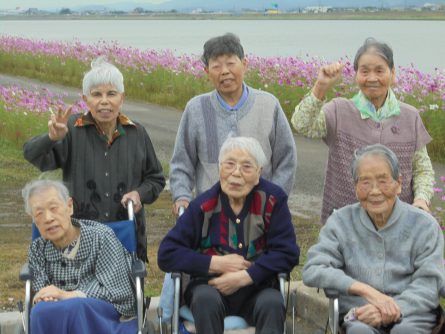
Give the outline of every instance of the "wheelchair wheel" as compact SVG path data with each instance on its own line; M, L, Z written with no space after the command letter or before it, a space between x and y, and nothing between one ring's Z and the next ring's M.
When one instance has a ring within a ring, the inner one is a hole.
M142 334L156 334L154 324L150 321L147 320L143 329L142 330Z

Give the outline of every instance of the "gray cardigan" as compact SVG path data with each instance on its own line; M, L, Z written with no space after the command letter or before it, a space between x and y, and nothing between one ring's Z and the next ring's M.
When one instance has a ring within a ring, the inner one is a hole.
M227 137L232 136L244 136L255 137L260 143L266 156L267 163L263 168L262 177L278 185L289 195L293 187L297 161L296 148L292 132L278 100L271 94L248 87L249 95L243 106L237 111L228 111L223 108L217 99L217 94L216 90L209 93L197 96L189 101L182 116L177 135L173 154L170 164L170 184L173 200L183 199L192 200L192 190L196 187L197 194L202 193L218 181L218 156L220 148Z
M321 231L318 242L309 249L306 263L303 270L303 282L309 286L335 289L341 293L340 302L340 312L347 312L350 308L367 304L366 300L357 296L348 295L349 288L356 280L365 283L385 294L393 297L399 306L404 317L417 313L428 313L439 305L439 294L443 294L445 275L443 259L444 247L444 237L439 225L431 215L397 199L395 206L386 226L380 230L376 229L366 212L359 203L347 206L333 213Z

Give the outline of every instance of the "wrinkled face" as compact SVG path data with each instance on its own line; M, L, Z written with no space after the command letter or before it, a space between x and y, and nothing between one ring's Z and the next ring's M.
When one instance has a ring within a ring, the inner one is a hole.
M242 60L236 55L223 55L214 58L210 58L208 66L205 69L209 79L213 84L216 90L220 93L223 98L228 100L235 96L239 98L242 94L242 86L244 78L244 75L247 69L247 61L244 57Z
M220 181L222 190L229 198L229 200L243 200L259 182L261 172L261 168L258 167L254 158L248 153L243 150L235 149L230 151L224 155L220 164Z
M395 181L392 177L391 170L386 160L379 156L370 155L362 159L358 166L358 181L356 185L356 195L362 207L366 210L373 221L376 222L382 219L386 222L392 212L397 196L401 191L401 178Z
M68 232L72 227L71 220L71 216L73 213L73 203L71 198L66 205L54 188L49 188L30 197L29 202L31 210L31 215L35 224L41 235L45 239L53 242L56 246L62 243L67 236Z
M359 58L358 65L358 69L356 75L356 82L363 93L374 105L381 107L385 100L389 89L395 77L395 73L394 69L391 70L388 65L382 57L371 52L369 53L365 53Z
M124 93L119 93L113 85L107 84L99 85L93 88L88 96L83 95L83 99L86 103L93 117L99 125L115 125L117 118L118 117L123 103L124 97Z

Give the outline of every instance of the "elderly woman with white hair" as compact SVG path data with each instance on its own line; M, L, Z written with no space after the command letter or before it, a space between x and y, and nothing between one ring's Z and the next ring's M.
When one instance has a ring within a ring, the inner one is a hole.
M160 163L157 158L151 141L143 126L121 113L124 97L124 88L122 72L101 57L92 62L92 69L85 74L83 81L83 98L89 110L82 114L70 115L71 108L51 115L48 125L48 133L34 137L24 144L24 157L42 171L53 170L61 167L63 174L63 179L68 186L74 202L74 217L95 220L103 222L127 219L126 201L133 200L138 226L138 257L146 261L146 234L143 204L149 204L155 201L165 185L165 181Z
M401 190L402 178L397 157L389 148L380 144L374 144L357 150L352 163L352 172L358 203L346 206L334 212L321 230L318 242L309 249L303 272L303 282L310 286L337 290L340 294L340 314L346 315L342 326L347 334L403 334L407 333L430 334L435 324L438 313L439 297L444 290L445 274L443 261L444 247L444 237L439 225L430 214L398 199Z
M32 334L88 334L107 333L112 334L135 333L137 329L137 322L134 318L136 313L135 293L131 273L132 256L123 247L112 230L105 225L94 221L72 218L73 202L69 196L68 189L60 181L38 180L27 184L22 191L26 211L32 218L40 234L29 247L29 266L33 273L32 282L32 289L35 293L33 300L35 304L31 311L30 324Z
M194 199L173 228L162 241L158 253L158 265L164 271L179 271L191 274L191 281L185 292L185 301L189 305L195 321L197 333L219 334L224 332L223 318L228 315L239 315L245 318L248 323L256 327L256 333L281 334L284 328L285 309L281 293L274 287L276 275L281 272L290 272L298 262L299 251L285 193L280 187L261 178L261 168L267 160L257 139L244 137L231 137L224 142L219 153L219 181L211 188Z

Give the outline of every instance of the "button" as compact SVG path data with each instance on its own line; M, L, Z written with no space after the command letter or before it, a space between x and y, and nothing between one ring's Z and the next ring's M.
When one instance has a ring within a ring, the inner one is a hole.
M109 173L107 172L105 172L105 176L108 177L109 175Z
M240 224L240 222L241 222L239 218L237 218L235 222L237 223L235 224Z
M109 197L109 193L107 191L105 194L105 197L109 198L107 197Z
M61 266L64 267L66 267L66 263L65 262L61 262Z
M377 123L376 126L378 128L380 128L381 124L380 126L380 123Z
M105 214L105 217L109 218L107 217L109 217L109 213L107 211Z
M60 286L65 286L66 284L67 283L63 280L62 280L60 281L59 282Z
M243 248L243 244L241 243L239 243L238 248L241 249Z
M105 151L104 156L107 157L108 153L107 151L106 153Z

